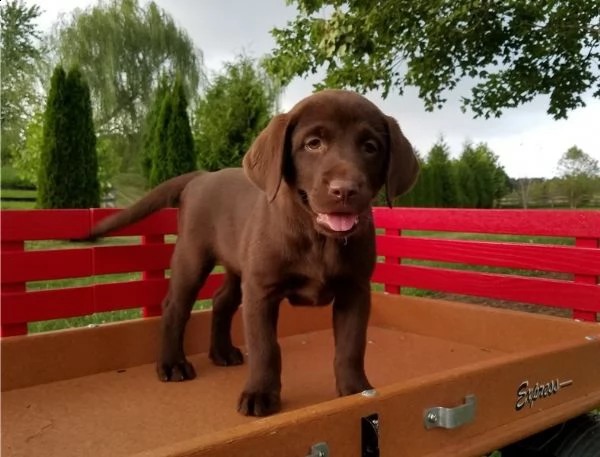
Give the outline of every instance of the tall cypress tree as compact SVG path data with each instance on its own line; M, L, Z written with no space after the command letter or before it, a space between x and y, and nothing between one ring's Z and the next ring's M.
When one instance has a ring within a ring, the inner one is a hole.
M151 104L145 119L142 134L142 140L141 163L142 173L148 182L149 181L153 163L153 158L155 143L157 140L158 125L163 102L165 97L169 91L169 84L166 75L162 74L157 87L154 92Z
M170 168L170 163L167 152L167 142L169 125L172 114L171 93L167 92L163 98L156 127L155 138L152 142L152 160L149 181L150 187L154 187L167 180L172 176L172 172Z
M58 65L54 68L44 114L42 147L40 157L41 165L39 171L37 204L38 208L51 208L60 206L62 197L66 192L61 188L67 185L66 180L61 178L64 168L62 151L67 141L69 134L68 118L66 114L66 74L62 66Z
M155 138L152 142L152 160L149 183L152 188L169 179L196 169L196 154L187 109L187 101L181 79L178 75L171 90L167 92L163 99L156 127Z
M96 148L96 136L93 121L93 116L89 86L85 80L79 68L75 66L70 69L67 78L69 106L68 114L70 119L71 131L71 141L69 166L69 179L71 191L69 198L69 207L76 208L91 208L100 206L100 185L98 177L98 160Z
M63 208L83 208L98 207L100 203L100 194L98 176L98 163L96 149L96 138L94 130L89 89L78 68L72 68L67 75L61 65L57 65L53 73L44 116L43 137L41 155L41 163L38 182L38 207L58 209Z
M177 75L171 95L171 116L168 128L167 136L168 140L167 147L167 155L171 165L170 169L174 176L179 175L196 170L196 158L194 141L187 112L188 104L181 77Z

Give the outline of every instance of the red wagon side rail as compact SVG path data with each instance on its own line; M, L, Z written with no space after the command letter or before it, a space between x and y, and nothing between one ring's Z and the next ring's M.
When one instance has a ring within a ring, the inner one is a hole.
M372 282L382 284L388 293L400 293L406 287L572 309L574 318L593 321L600 310L600 211L538 210L472 210L456 209L375 208L373 214L376 226L385 231L377 236L378 254L386 259L378 263ZM116 210L112 209L84 210L2 210L1 215L1 287L1 336L25 335L31 322L90 315L95 313L136 308L142 308L144 317L159 315L168 283L167 275L173 246L164 236L177 234L177 209L165 209L113 235L142 238L140 242L133 238L135 244L90 245L86 244L30 249L27 245L29 241L69 240L86 234L94 223ZM495 235L521 235L565 238L571 241L567 245L463 239L447 239L438 232L450 232ZM142 271L141 279L93 283L71 287L57 287L45 290L31 290L27 283L76 278L92 278L104 275ZM560 274L560 277L531 277L514 274L502 274L451 268L455 265L498 267ZM199 299L210 298L222 282L222 274L214 273L199 293ZM443 267L414 264L415 261L441 262L452 265Z

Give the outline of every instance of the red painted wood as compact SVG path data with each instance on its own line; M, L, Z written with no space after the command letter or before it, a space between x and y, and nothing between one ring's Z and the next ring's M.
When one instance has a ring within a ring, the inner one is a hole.
M98 275L158 270L162 271L169 268L171 255L173 250L173 244L154 244L150 245L103 246L94 249L94 258L95 274Z
M495 210L465 209L413 208L392 208L378 207L373 210L375 225L380 228L390 228L406 230L441 231L471 233L488 233L512 235L527 235L596 238L600 238L600 211L564 210L511 210L499 209Z
M575 274L575 282L578 283L594 285L598 285L598 282L600 274L597 270L588 273L575 270L573 271L580 274ZM588 248L597 253L600 254L600 239L581 238L577 238L575 243L577 247ZM596 321L596 311L582 310L576 305L573 310L573 318L588 321Z
M169 280L165 278L160 279L142 280L101 284L96 285L94 294L95 306L95 312L100 312L113 311L123 309L161 307L162 302L167 292ZM206 299L210 299L219 286L223 283L224 274L214 274L209 276L205 284L197 296L199 300Z
M3 268L1 280L2 284L35 281L85 277L93 275L92 260L92 249L78 249L37 250L17 252L8 252L2 251L2 262ZM10 267L4 269L5 265Z
M28 333L28 327L26 322L21 321L11 322L5 318L5 305L4 298L7 293L23 293L26 289L26 283L14 281L9 284L2 284L0 307L1 305L0 322L0 337L6 337L24 335ZM2 266L1 275L2 279L11 270L12 266L9 261L5 261L4 253L8 254L19 255L25 250L24 241L8 241L2 238L1 243L2 261L1 268Z
M147 269L142 273L143 280L153 280L165 278L165 270L164 264L158 266L154 266L149 263L146 266ZM142 237L142 244L145 248L164 249L165 243L164 235L151 235ZM162 311L160 304L153 306L146 306L142 308L142 317L151 317L160 316ZM172 252L172 248L166 252L168 252L168 261L169 263ZM166 260L165 258L160 260Z
M177 208L168 208L157 211L144 219L129 226L106 235L107 236L127 236L177 234ZM101 209L91 209L91 221L92 225L98 222L109 215L121 211L118 209L101 208Z
M398 252L394 252L390 251L386 253L385 262L391 264L397 264L401 262L401 257ZM396 285L392 284L385 284L384 287L385 292L392 294L401 294L401 288ZM388 236L382 238L389 238L393 237L396 239L401 239L401 231L397 229L386 229L384 233Z
M378 263L372 280L376 283L389 283L407 287L505 300L565 308L570 308L576 304L579 309L586 311L600 311L600 288L594 285L584 284L548 279L484 273L418 266L406 265L394 265Z
M147 307L160 307L168 289L168 280L167 278L152 280L139 280L123 282L118 282L94 285L94 312L104 312Z
M544 245L519 243L507 243L461 240L453 240L404 236L400 237L377 235L378 255L391 256L408 259L436 261L485 266L568 273L575 273L585 275L600 275L600 250L581 246Z
M93 313L160 305L166 293L169 279L165 279L101 284L90 286L23 292L2 292L2 325L9 329L15 326L30 322L89 315ZM198 295L198 299L210 299L223 281L224 274L213 274L207 279L206 283ZM9 331L5 336L13 336Z
M78 238L89 233L90 223L90 210L80 209L68 210L2 210L1 236L3 241L57 240Z
M15 293L2 293L2 317L3 323L15 324L88 315L94 313L93 286L56 289Z

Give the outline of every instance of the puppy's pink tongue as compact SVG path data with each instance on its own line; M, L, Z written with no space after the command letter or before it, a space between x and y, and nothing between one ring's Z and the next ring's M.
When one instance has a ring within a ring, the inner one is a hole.
M351 230L358 221L358 216L350 214L330 214L320 213L317 217L317 222L330 228L331 230L341 232Z

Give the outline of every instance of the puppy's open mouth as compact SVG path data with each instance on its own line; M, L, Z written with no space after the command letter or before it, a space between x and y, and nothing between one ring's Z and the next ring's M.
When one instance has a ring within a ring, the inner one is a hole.
M359 217L357 214L335 213L318 213L316 219L317 223L335 232L339 232L341 233L350 231L359 223Z

